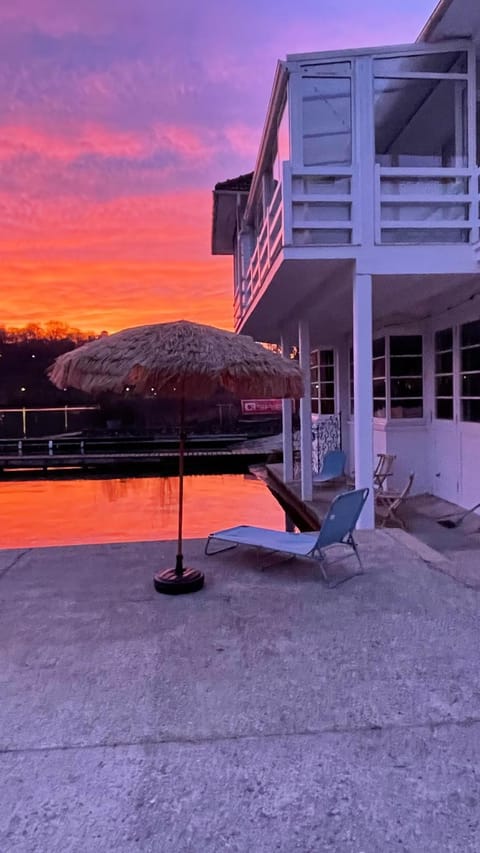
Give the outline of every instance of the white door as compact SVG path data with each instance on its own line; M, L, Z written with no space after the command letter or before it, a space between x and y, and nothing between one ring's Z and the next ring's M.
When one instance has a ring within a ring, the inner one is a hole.
M432 491L437 497L454 502L458 502L460 485L459 480L459 434L457 405L458 395L457 391L456 346L456 330L451 327L437 329L434 334L434 394L432 420Z
M480 501L480 320L470 320L459 327L458 349L459 353L459 415L458 419L460 454L460 495L459 502L462 506L471 507Z

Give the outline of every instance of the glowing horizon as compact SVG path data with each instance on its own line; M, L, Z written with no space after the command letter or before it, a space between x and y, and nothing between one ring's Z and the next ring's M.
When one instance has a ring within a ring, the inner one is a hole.
M16 327L56 320L85 331L116 331L127 326L183 318L232 329L232 258L211 256L212 189L216 183L253 169L276 63L288 53L414 40L431 9L434 0L393 0L385 10L380 0L372 0L360 11L353 0L346 0L341 19L331 1L302 0L295 8L285 0L246 0L247 6L226 12L221 0L211 0L204 8L190 0L179 5L167 0L160 7L152 0L139 0L133 12L130 0L84 0L74 8L60 0L17 0L13 7L0 8L0 80L4 96L0 119L0 208L2 213L0 287L3 326Z

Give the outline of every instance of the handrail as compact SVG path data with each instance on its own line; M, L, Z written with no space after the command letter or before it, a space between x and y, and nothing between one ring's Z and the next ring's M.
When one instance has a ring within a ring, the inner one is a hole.
M240 316L253 298L265 279L281 246L291 245L293 233L301 230L322 232L330 230L346 231L350 238L345 240L346 245L355 242L356 228L353 187L355 176L353 166L329 166L295 167L287 160L283 165L283 179L276 186L265 215L245 277L247 283L243 290L243 295L246 300L246 306L239 305L238 309ZM295 207L303 204L320 204L331 211L331 218L323 218L293 221L293 211ZM350 182L349 191L340 193L331 192L331 186L326 186L323 193L321 185L322 177L331 181L346 179ZM295 179L310 180L320 178L319 186L315 186L315 192L310 192L293 189ZM351 214L345 219L338 219L338 209L340 205L349 205Z
M377 244L382 244L382 230L396 230L400 232L410 229L431 232L441 230L449 231L456 230L469 231L469 243L476 242L478 231L478 217L479 187L475 182L479 169L470 167L394 167L375 164L375 239ZM395 219L387 218L387 212L382 206L390 207L394 206L400 216L403 205L408 214L401 218ZM460 188L460 192L441 192L442 186L446 188L455 180L465 181L465 186ZM432 193L422 187L422 181L433 182L433 190L438 182L438 190ZM417 179L415 190L411 187L402 188L402 182ZM385 181L398 185L395 192L384 186ZM461 216L448 218L448 209ZM432 215L425 217L423 210L431 208ZM416 210L423 212L415 219Z
M0 457L13 456L25 457L36 456L54 456L96 454L104 452L110 449L116 452L147 452L178 447L179 436L173 434L159 437L137 436L87 436L48 438L20 438L0 439ZM226 439L224 435L210 435L192 434L187 436L187 445L192 447L203 445L208 445L212 446L225 443ZM230 442L246 438L246 433L227 437Z

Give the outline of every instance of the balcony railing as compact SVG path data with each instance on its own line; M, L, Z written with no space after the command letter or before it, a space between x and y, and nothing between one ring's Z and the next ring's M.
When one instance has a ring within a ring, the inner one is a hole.
M247 269L241 280L240 291L235 294L234 309L234 317L236 323L243 315L248 306L262 284L270 268L282 245L283 228L282 227L285 201L282 206L282 183L277 183L271 201L268 208L251 258Z
M295 246L325 246L350 245L356 243L355 211L353 203L353 190L354 176L352 167L306 167L292 170L289 165L285 163L285 204L290 200L290 216L287 220L289 227L285 234L285 244Z
M361 243L360 226L362 215L362 201L356 185L356 171L351 167L315 167L293 168L288 161L283 166L283 180L276 187L247 268L242 275L240 287L235 294L234 306L235 324L239 323L264 282L280 249L284 247L316 247L357 246ZM479 223L480 169L456 168L428 168L384 167L376 164L374 192L374 225L376 245L475 245L475 251L480 263Z
M307 167L293 170L289 161L283 165L283 181L277 185L268 209L249 264L241 283L241 288L235 293L234 308L235 323L239 321L262 285L280 249L285 246L296 247L350 245L357 242L353 210L352 187L354 179L352 167Z
M399 245L452 244L473 243L478 237L478 170L463 168L418 168L384 167L377 165L375 185L375 244Z

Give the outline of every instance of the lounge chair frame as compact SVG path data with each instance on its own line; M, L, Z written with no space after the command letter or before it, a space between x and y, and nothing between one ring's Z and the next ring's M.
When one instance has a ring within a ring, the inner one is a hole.
M244 545L274 552L279 552L312 559L319 565L323 580L330 586L335 586L359 574L365 573L353 531L369 492L368 488L341 493L332 501L319 531L303 533L290 533L246 525L242 525L212 533L208 536L204 552L208 556L220 553ZM331 584L326 570L325 550L336 545L344 545L352 549L359 563L360 571L347 576L336 583ZM210 550L210 545L213 540L230 543L223 547Z

